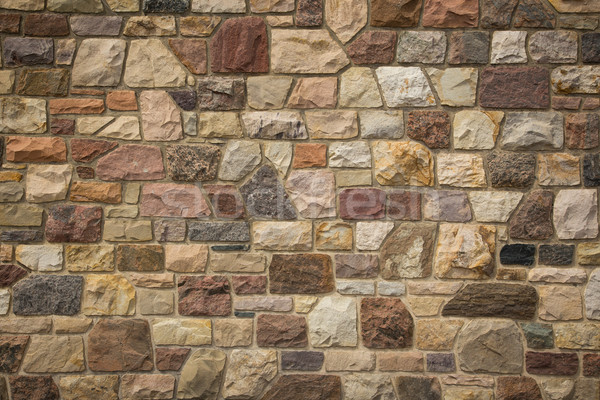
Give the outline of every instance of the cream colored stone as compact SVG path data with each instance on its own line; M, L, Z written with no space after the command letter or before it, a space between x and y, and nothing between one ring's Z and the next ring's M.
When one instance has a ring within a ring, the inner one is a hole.
M0 183L0 202L19 202L23 198L24 194L24 188L20 183L16 182L7 182L5 183Z
M275 167L280 175L285 176L288 172L292 157L292 144L288 142L269 142L264 144L264 152L265 156Z
M353 138L358 136L358 123L357 112L353 111L310 111L305 113L309 134L312 139L344 139Z
M126 374L121 377L121 393L124 399L128 399L137 400L154 399L158 400L163 399L173 399L176 380L175 376L167 374L160 375L156 374Z
M435 277L449 279L486 279L490 277L494 269L495 239L496 230L495 226L487 225L441 224L439 229L434 266Z
M20 317L14 318L9 317L9 318L0 319L0 333L17 334L41 334L50 333L52 326L52 319L48 317L30 317L24 318Z
M235 138L243 136L241 124L237 113L231 112L204 112L199 114L198 121L198 136L205 138Z
M562 13L587 13L600 12L600 3L594 0L549 0L556 10Z
M579 157L564 153L552 154L540 153L537 155L538 175L538 181L540 186L576 186L580 184L580 172Z
M142 315L162 315L171 314L174 309L174 297L172 292L168 291L153 289L138 289L139 311Z
M0 225L17 226L41 226L43 217L43 208L32 205L11 204L9 205L0 205Z
M396 282L382 281L377 283L377 291L380 296L401 296L406 294L406 288L405 284L401 282Z
M240 181L256 168L262 162L262 155L260 145L256 142L247 140L243 141L232 140L228 142L225 148L220 168L218 173L219 179L227 181Z
M559 191L554 201L553 220L557 235L559 239L592 239L598 237L598 197L596 189L572 189Z
M200 244L168 244L164 247L165 251L165 257L166 269L175 272L183 272L202 273L205 271L208 258L208 246Z
M504 113L499 111L490 111L484 112L473 110L464 110L455 114L453 125L454 147L457 149L476 150L493 149L500 130L500 125L504 117Z
M267 15L266 20L268 25L274 27L292 27L294 24L294 20L292 15Z
M86 333L93 324L93 320L92 318L73 316L54 316L53 318L54 332L58 334L65 334Z
M185 85L186 77L185 69L181 65L173 53L171 53L161 41L157 39L141 39L131 41L125 69L124 81L126 85L136 88L143 87L179 87Z
M37 99L18 97L5 97L0 99L0 133L43 133L47 130L46 109L46 101L42 99Z
M278 371L278 360L276 351L266 350L233 350L229 356L228 367L222 392L223 397L227 399L244 398L257 398L275 377Z
M83 376L79 375L71 376L60 377L58 385L63 400L71 400L92 399L97 397L99 393L102 393L102 400L119 400L119 375L89 375Z
M404 134L404 130L403 111L364 110L359 112L361 138L366 139L400 139Z
M257 249L268 250L283 250L287 251L300 250L310 250L312 247L312 226L311 222L304 221L290 222L276 221L278 222L266 221L255 221L252 226L254 244Z
M209 13L242 13L246 12L246 4L245 0L192 0L192 12Z
M371 107L375 108L383 105L376 81L370 68L362 67L355 67L349 69L341 75L340 94L340 106L349 108L354 107L368 108ZM333 2L338 0L329 0Z
M560 283L579 284L585 283L587 280L587 274L585 270L581 268L564 268L542 267L535 267L537 268L530 269L528 279L531 282Z
M286 99L292 84L292 78L283 76L257 76L253 77L248 77L246 85L248 96L248 105L253 108L258 110L273 109L278 109L282 108Z
M287 139L306 139L308 136L302 116L299 112L289 111L265 111L261 112L247 112L242 114L241 117L248 137L255 139L274 139L278 140Z
M469 198L476 220L480 222L507 222L509 218L523 197L523 193L518 192L500 191L473 191L469 193Z
M121 116L116 118L114 122L102 129L96 136L106 138L126 140L142 140L142 137L140 133L140 128L139 119L135 116Z
M44 9L45 0L5 0L2 4L2 8L10 9L14 10L31 11L39 11Z
M301 216L305 218L321 218L336 217L336 211L335 178L333 172L322 170L294 170L290 174L285 184L285 187L290 198Z
M306 109L319 108L335 108L337 103L338 85L338 80L336 76L330 77L306 77L298 78L287 103L288 108L302 108Z
M123 31L123 35L128 36L140 37L153 36L173 36L177 34L176 22L174 16L144 15L146 16L133 16L128 18Z
M424 296L417 297L409 296L407 300L411 310L414 315L420 317L430 316L434 316L438 315L442 306L445 302L444 298L440 297L436 297Z
M452 350L456 336L462 327L464 322L460 320L440 319L422 319L417 321L416 326L415 344L418 349L423 350L431 350L435 351Z
M336 171L336 183L338 187L372 186L372 175L370 170L357 171L351 170L345 170L341 171Z
M380 67L376 69L376 76L381 87L383 96L388 107L427 107L436 105L436 100L425 75L420 67Z
M555 323L553 325L555 336L555 346L562 349L585 350L600 350L600 323Z
M138 183L128 183L125 185L124 194L124 199L125 203L130 204L137 204L139 199L139 195L141 190L141 185Z
M344 45L353 38L367 23L368 5L367 0L325 0L325 21L329 27Z
M73 66L71 81L72 86L103 86L114 87L119 85L125 56L126 44L126 40L116 39L100 39L93 38L89 39L84 39L79 46Z
M15 260L31 270L43 272L50 272L62 270L63 264L63 245L18 245L15 250Z
M378 141L373 143L373 155L375 171L375 177L378 183L382 185L407 186L433 186L434 182L433 159L431 152L422 144L414 142L404 142Z
M178 108L171 96L165 91L143 91L139 96L140 107L142 119L142 125L145 141L169 141L178 140L183 138L183 132L181 122L181 116Z
M441 376L441 380L444 385L469 386L473 386L488 387L493 388L495 382L493 377L489 376L460 375L456 374L450 374L442 377Z
M344 399L347 400L363 400L367 399L376 400L396 400L396 397L390 377L384 375L374 374L351 374L343 377Z
M357 222L356 227L356 246L358 250L369 251L379 250L384 240L394 227L394 222Z
M119 219L106 219L104 225L103 238L107 241L133 241L135 242L152 240L152 230L151 221L135 221Z
M7 289L0 289L0 315L4 315L8 314L10 306L11 296L11 292Z
M138 206L130 205L126 205L122 206L105 206L105 216L108 218L130 218L132 219L137 217L139 213Z
M47 0L47 8L49 11L71 13L101 13L103 10L103 6L101 0Z
M234 306L235 310L246 311L259 311L282 312L287 312L292 310L292 297L277 297L273 296L267 297L262 297L242 297L234 301Z
M135 314L136 295L134 287L128 282L126 278L120 275L104 274L93 274L85 276L85 285L82 304L82 313L91 316L116 315L131 315Z
M478 77L478 70L474 68L459 68L437 69L432 68L427 70L435 90L440 100L441 104L456 107L467 107L474 106L476 101Z
M294 311L297 313L309 313L317 302L319 298L315 296L296 296L294 300Z
M293 0L250 0L250 5L251 11L255 13L278 12L287 12L294 11L295 5Z
M2 70L4 71L0 71L0 94L9 94L11 93L14 86L15 76L15 71L13 70Z
M115 120L115 118L110 116L87 116L83 117L76 118L76 130L78 134L85 135L92 135L99 131L99 130Z
M586 66L566 66L555 68L551 74L551 81L553 90L555 93L566 94L573 94L577 93L584 94L596 94L600 93L600 85L597 78L600 73L600 66L592 65Z
M564 286L557 286L545 285L538 287L539 299L539 308L538 312L539 318L548 321L556 321L577 320L583 318L581 293L578 287Z
M131 283L136 286L142 287L157 288L169 288L175 286L174 281L174 273L154 273L150 274L138 273L130 273L126 275L126 276Z
M228 252L222 253L212 252L210 259L211 271L214 272L241 273L257 273L264 272L266 267L266 260L265 255L253 253L234 253Z
M444 396L444 400L494 400L494 394L493 390L489 389L460 388L447 388Z
M375 368L376 356L374 352L364 351L341 351L327 351L325 355L325 363L324 361L325 370L329 372L352 371L373 371Z
M65 248L65 259L67 269L71 272L106 272L114 270L114 247L106 245L67 245Z
M160 345L170 345L191 346L210 345L212 341L211 321L207 319L183 318L178 319L170 318L158 318L151 321L153 337L155 344Z
M455 187L487 187L485 170L482 157L478 155L453 153L440 153L437 157L437 171L438 181L440 185L445 185Z
M197 113L190 111L184 111L180 114L182 114L183 127L183 131L186 136L197 136Z
M84 345L82 337L78 336L34 336L31 339L27 352L23 361L23 371L30 373L56 373L77 372L85 370L84 355Z
M296 73L317 74L336 73L345 66L349 64L349 60L343 50L325 29L312 30L300 29L272 29L271 34L271 68L273 73Z
M26 185L26 198L28 202L36 203L56 201L66 199L67 192L72 179L73 169L73 165L29 165L28 169Z
M221 347L226 347L249 346L252 344L253 332L253 323L252 319L239 319L235 320L227 319L216 319L214 322L213 332L215 345Z
M135 12L139 11L139 0L106 0L108 5L112 11L117 12Z
M527 63L526 43L527 33L526 31L495 31L493 34L491 46L491 64L523 63Z
M357 306L355 298L336 296L329 296L321 299L319 302L308 315L309 337L313 347L351 347L356 346L358 342L357 323Z
M316 226L315 241L317 250L352 250L353 240L353 233L352 226L343 222L327 221L328 222L323 222Z
M181 372L177 390L177 399L216 399L221 385L223 372L227 358L225 353L219 350L207 349L201 349L195 351L190 357L183 368Z

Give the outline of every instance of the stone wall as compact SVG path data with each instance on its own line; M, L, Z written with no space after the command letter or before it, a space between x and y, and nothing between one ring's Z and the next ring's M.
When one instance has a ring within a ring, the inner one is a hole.
M0 0L0 374L0 399L37 399L490 400L600 400L600 244L598 237L600 66L599 0Z

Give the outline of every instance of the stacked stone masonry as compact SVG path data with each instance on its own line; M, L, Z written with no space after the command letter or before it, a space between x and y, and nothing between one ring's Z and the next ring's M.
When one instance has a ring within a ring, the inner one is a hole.
M600 400L600 251L598 207L600 180L600 0L0 0L0 399L411 400Z

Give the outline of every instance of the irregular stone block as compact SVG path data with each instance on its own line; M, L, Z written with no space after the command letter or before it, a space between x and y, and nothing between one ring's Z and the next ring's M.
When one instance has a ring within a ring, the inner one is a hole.
M188 276L184 276L179 279L178 287L179 299L179 314L196 316L200 315L221 316L228 316L231 312L231 299L229 282L226 277L220 276L208 276L204 277Z
M296 374L292 375L281 375L278 379L264 395L262 400L291 400L303 397L312 398L318 398L324 400L336 400L341 398L341 380L339 376L327 375L307 375Z
M423 71L417 67L378 67L375 72L379 83L382 89L382 93L385 101L388 107L425 107L434 106L436 102L435 98Z
M223 373L227 357L225 353L219 350L205 349L199 349L194 352L186 363L181 373L177 389L177 398L184 399L203 398L216 398L223 379Z
M124 276L120 275L97 274L87 276L83 302L83 313L87 315L133 315L135 312L136 298L136 293L134 288Z
M228 398L242 397L246 396L251 397L256 397L260 395L273 379L277 376L278 368L277 352L264 350L242 350L234 349L229 356L227 373L225 379L222 393L223 397Z
M225 21L213 37L210 44L211 60L211 70L214 72L248 72L253 73L264 72L268 72L269 68L268 61L268 42L266 26L263 20L258 17L246 17L242 18L232 18ZM275 46L275 39L273 42L273 49ZM273 56L273 61L275 64L275 56Z
M218 165L221 155L219 147L207 144L188 146L181 145L169 146L166 151L167 168L172 179L176 181L201 181L212 180L216 178Z
M324 293L331 292L334 288L332 264L330 257L322 254L300 254L294 255L274 254L269 269L269 273L270 289L271 293L279 293L283 294L292 293L304 294L311 293Z
M13 312L17 315L73 315L79 313L81 306L81 301L83 282L83 278L79 276L35 275L21 281L13 286Z
M81 42L73 67L72 86L116 86L120 83L126 47L126 41L118 39L86 39Z
M361 332L364 346L370 348L403 348L410 347L413 342L413 333L414 327L413 318L400 299L379 298L364 298L361 303L360 315L361 321ZM384 330L381 328L385 326L389 328Z

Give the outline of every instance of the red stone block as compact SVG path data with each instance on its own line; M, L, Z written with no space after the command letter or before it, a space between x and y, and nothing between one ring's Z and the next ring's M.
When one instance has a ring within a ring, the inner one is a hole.
M207 71L207 59L206 52L207 48L206 41L202 39L170 39L169 44L173 50L174 53L191 72L195 74L205 74Z
M352 43L347 48L348 54L354 63L358 65L365 64L388 64L392 62L395 55L394 53L397 36L396 32L390 31L367 31L360 36Z
M327 162L327 145L323 144L305 143L295 145L295 150L293 164L293 168L298 168L325 167Z
M87 163L92 161L113 148L117 147L118 143L114 141L95 140L87 139L72 139L70 143L71 145L71 155L74 161Z
M579 359L577 353L560 353L538 352L526 352L526 369L528 373L538 375L574 375L578 372L579 364Z
M524 108L539 109L548 108L550 104L548 69L539 67L487 67L481 74L480 79L479 100L481 107L494 108L502 108L513 109Z
M69 28L66 15L58 14L30 14L26 15L24 22L24 33L28 36L65 36L69 34Z
M339 196L340 206L340 217L343 219L352 219L365 220L382 219L385 215L385 209L386 193L380 189L372 188L356 188L354 189L346 189L340 192Z
M262 294L266 293L267 280L265 276L232 276L232 283L235 294Z
M244 217L245 215L243 200L237 188L233 185L205 185L203 187L206 191L213 208L216 217L230 219L239 219Z
M406 348L412 346L413 338L414 324L412 316L400 299L384 298L364 298L361 303L360 311L361 329L362 333L363 345L368 348L388 349L397 348Z
M257 73L269 71L268 41L266 25L261 17L244 17L242 18L233 18L226 20L211 40L210 46L211 58L211 68L213 72L246 72Z
M599 145L600 117L595 113L582 113L580 114L570 114L566 117L565 124L565 143L568 148L573 149L593 149Z
M443 111L413 111L408 114L407 131L408 136L413 139L422 141L430 148L445 148L449 147L450 141L450 119L448 114Z
M107 94L106 101L107 107L112 110L121 111L134 111L138 110L135 92L127 90L121 90L119 91L112 91Z
M416 192L402 191L389 192L387 198L387 209L388 217L400 220L421 220L421 198L420 193Z
M497 400L513 400L517 399L538 400L543 400L540 388L534 379L530 377L518 376L503 376L497 378L497 389L496 396Z
M471 27L477 27L478 23L479 5L478 0L425 0L422 22L424 27L450 28Z
M81 99L53 99L49 101L50 114L101 114L104 110L104 102L100 99L91 99L87 98Z
M583 354L583 375L593 377L600 377L600 354L594 353Z
M191 349L187 348L179 348L157 347L156 350L156 365L158 370L165 371L179 371L183 365Z
M48 218L45 229L46 237L47 241L55 243L66 242L93 243L98 241L101 236L101 229L102 209L99 207L83 206L65 205L52 206L48 211Z
M0 14L0 33L19 33L20 21L20 14Z
M53 118L51 121L51 133L54 135L74 135L75 129L75 120L69 119Z
M180 315L203 316L229 316L231 313L231 301L229 281L223 276L180 276L178 286L179 302L178 309Z
M260 314L257 320L257 344L262 347L304 347L308 345L306 321L304 317L292 315L278 314Z

